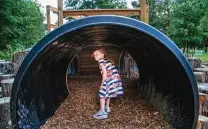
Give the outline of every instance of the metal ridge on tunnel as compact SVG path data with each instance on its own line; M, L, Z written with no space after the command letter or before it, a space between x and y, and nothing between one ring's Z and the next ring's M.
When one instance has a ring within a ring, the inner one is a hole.
M10 108L12 124L14 128L18 128L18 121L17 114L18 104L22 103L24 105L27 101L23 103L23 98L19 98L20 93L22 90L26 93L28 91L25 91L21 84L22 84L26 75L30 75L29 69L33 63L35 67L35 62L38 56L41 56L42 52L49 46L54 42L59 39L60 39L67 34L70 34L88 27L98 26L102 25L103 26L117 26L124 29L125 34L125 28L134 30L144 34L159 42L161 45L165 46L166 50L171 52L174 56L177 61L179 61L181 66L183 67L184 71L188 78L187 82L190 82L190 89L192 90L193 100L194 105L190 105L195 109L192 113L194 117L192 125L193 129L196 127L196 123L198 118L198 90L194 75L192 70L182 53L173 41L172 41L166 36L162 33L156 29L147 24L137 20L130 18L120 16L106 15L100 15L98 16L92 16L77 20L67 23L63 25L51 32L36 44L25 58L21 66L18 71L12 88L11 103L10 101L11 106ZM82 51L83 47L76 47L76 52ZM45 117L43 121L52 115L54 111L51 112L47 114L49 115ZM38 128L42 123L41 121L38 125L34 126L34 128ZM35 114L37 121L39 120L36 114ZM35 108L33 114L37 112ZM25 82L26 86L29 82ZM58 103L62 103L59 100ZM59 66L61 65L57 65L57 67ZM65 96L65 92L64 94L63 96ZM33 76L28 76L31 77Z

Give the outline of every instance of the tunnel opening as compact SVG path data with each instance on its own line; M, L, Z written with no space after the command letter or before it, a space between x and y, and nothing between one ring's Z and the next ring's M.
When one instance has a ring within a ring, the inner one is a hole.
M46 36L32 49L23 62L18 72L13 85L11 100L11 119L14 128L22 128L26 126L30 128L38 128L50 117L51 117L59 106L65 99L68 95L66 74L68 66L72 59L82 50L90 46L99 46L111 44L118 46L128 52L136 62L139 72L140 80L138 86L138 90L145 100L154 106L156 110L160 111L168 122L175 128L195 128L198 115L198 92L196 83L191 68L183 55L173 42L160 32L148 25L139 21L128 18L116 16L95 16L74 21L64 25L55 30Z

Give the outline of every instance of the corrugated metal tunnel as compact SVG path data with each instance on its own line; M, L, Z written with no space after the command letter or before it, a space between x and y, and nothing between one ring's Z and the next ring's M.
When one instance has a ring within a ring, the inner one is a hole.
M69 63L76 55L78 53L88 46L100 46L108 44L117 46L125 50L130 54L137 64L140 76L140 82L138 86L138 89L143 96L145 100L154 106L156 110L160 111L173 127L179 129L195 129L198 116L198 91L195 79L191 69L187 61L176 45L162 33L150 26L140 21L124 17L106 15L108 16L93 16L70 22L56 29L43 38L39 43L34 46L23 62L16 76L13 86L11 100L11 113L12 123L14 128L21 128L26 127L31 128L38 128L52 115L63 100L67 97L68 93L66 85L66 74Z

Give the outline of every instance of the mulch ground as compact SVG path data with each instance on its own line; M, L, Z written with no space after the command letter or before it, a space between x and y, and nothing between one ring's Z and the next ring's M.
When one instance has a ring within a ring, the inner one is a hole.
M155 111L154 108L144 102L136 91L135 86L135 81L128 79L122 79L123 83L124 91L124 96L116 99L112 99L110 107L111 107L111 112L108 119L104 120L97 120L92 118L92 115L98 111L99 107L99 100L97 97L98 87L101 82L101 78L69 78L68 85L69 95L57 110L53 116L47 120L45 124L40 129L172 129L167 122L165 122L161 114Z

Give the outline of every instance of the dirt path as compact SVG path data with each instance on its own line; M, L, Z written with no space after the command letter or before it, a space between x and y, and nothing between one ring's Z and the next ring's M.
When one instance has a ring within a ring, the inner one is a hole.
M100 84L101 79L99 78L94 79L90 78L80 78L78 79L71 79L69 85L70 94L57 110L54 116L53 116L47 120L46 124L41 127L41 129L170 129L169 125L163 120L162 116L151 107L146 104L135 91L136 91L134 87L131 83L131 81L124 81L127 79L123 79L124 85L123 84L124 90L124 96L120 98L112 100L110 105L111 109L111 113L109 114L109 118L105 120L96 120L91 117L99 108L99 103L98 98L96 98L98 87Z

